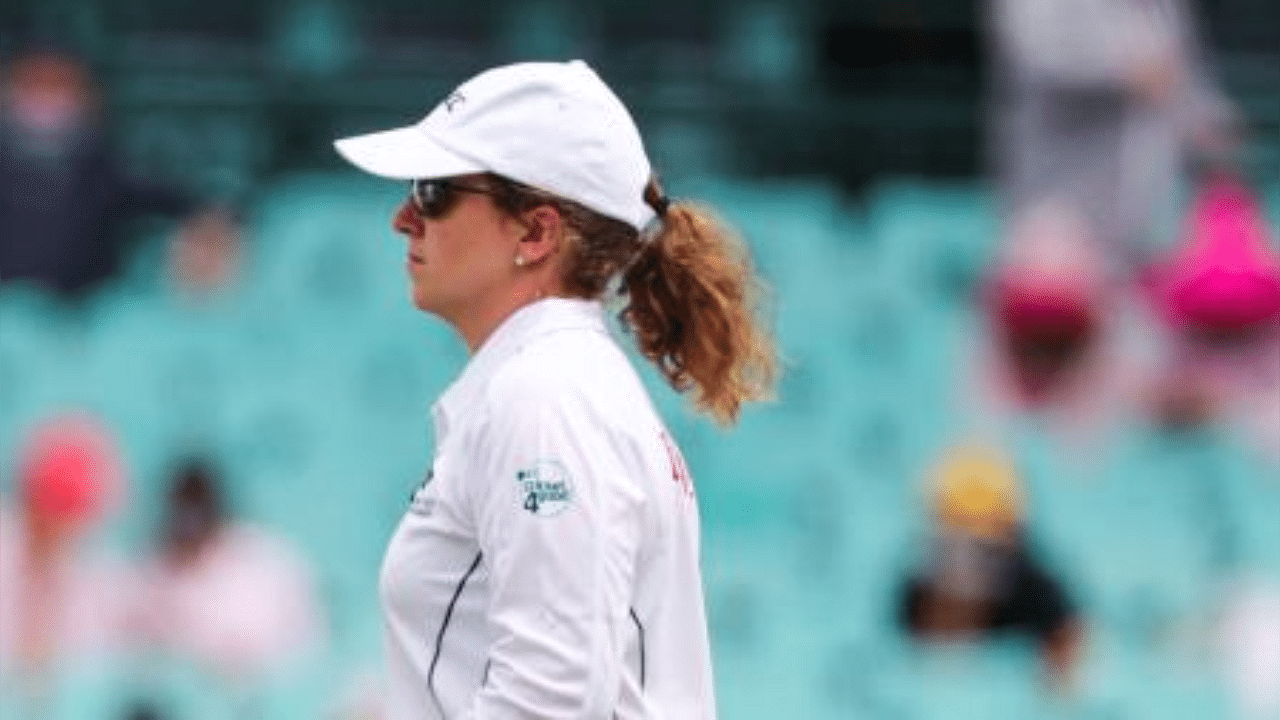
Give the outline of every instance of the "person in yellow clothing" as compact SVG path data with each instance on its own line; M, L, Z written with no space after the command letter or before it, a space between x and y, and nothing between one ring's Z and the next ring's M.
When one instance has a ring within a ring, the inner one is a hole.
M962 447L946 456L931 476L930 500L933 531L929 552L922 566L904 582L899 600L899 620L913 638L923 641L979 640L990 636L1013 633L1034 640L1040 649L1048 676L1060 687L1069 684L1083 636L1078 609L1059 580L1037 559L1026 533L1027 503L1012 463L999 452L986 448Z

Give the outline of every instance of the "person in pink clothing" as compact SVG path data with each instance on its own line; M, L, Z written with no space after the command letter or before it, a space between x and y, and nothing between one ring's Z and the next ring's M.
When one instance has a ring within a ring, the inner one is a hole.
M87 538L118 501L122 484L121 466L110 434L98 423L87 416L64 416L39 426L16 462L16 508L0 511L0 678L17 681L22 692L40 698L51 675L70 663L122 649L125 638L126 601L124 576L118 567L92 555L88 548Z
M1061 204L1044 204L1025 214L1015 226L986 289L987 310L1007 391L1016 403L1030 409L1064 401L1091 370L1103 328L1107 287L1098 250L1091 245L1087 227L1069 207Z
M1165 327L1169 356L1156 397L1156 409L1164 418L1193 401L1201 406L1194 419L1222 418L1240 427L1280 455L1280 261L1259 205L1239 178L1218 170L1205 178L1191 207L1183 242L1168 262L1154 272L1147 284L1154 308Z
M1233 339L1245 340L1274 333L1280 313L1280 264L1256 201L1238 179L1224 173L1210 176L1193 204L1187 236L1184 243L1157 281L1157 288L1166 319L1179 329L1214 346Z
M964 403L999 426L1015 426L1031 416L1045 424L1053 432L1090 445L1107 435L1106 429L1133 406L1146 358L1143 332L1133 332L1129 298L1079 210L1066 201L1047 201L1026 209L1015 219L984 284L978 314L985 328L977 336L976 365Z
M217 468L202 460L190 460L178 468L170 485L157 550L143 568L138 610L140 630L154 649L189 660L232 684L233 688L245 687L320 648L325 635L325 619L309 562L290 542L267 529L235 520Z

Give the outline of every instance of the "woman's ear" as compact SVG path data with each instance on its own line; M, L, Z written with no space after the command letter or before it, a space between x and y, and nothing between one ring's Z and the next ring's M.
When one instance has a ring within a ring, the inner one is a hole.
M564 233L563 219L558 209L551 205L545 204L536 206L522 214L525 231L518 244L517 253L524 264L532 265L552 256L557 252Z

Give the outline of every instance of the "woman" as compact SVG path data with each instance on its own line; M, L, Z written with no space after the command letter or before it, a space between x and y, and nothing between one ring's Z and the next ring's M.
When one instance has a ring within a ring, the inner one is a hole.
M756 281L739 243L703 209L669 202L653 178L638 131L623 104L587 65L576 62L519 64L490 70L461 85L416 126L337 141L338 152L369 173L412 181L412 194L396 215L393 227L408 239L408 268L415 305L451 324L472 352L468 366L435 406L437 455L389 547L380 579L389 637L390 704L393 718L713 718L714 700L698 560L698 515L688 471L633 368L606 329L602 299L613 291L628 296L622 322L674 388L693 391L697 407L725 425L736 421L743 403L767 397L775 379L775 350L753 315Z

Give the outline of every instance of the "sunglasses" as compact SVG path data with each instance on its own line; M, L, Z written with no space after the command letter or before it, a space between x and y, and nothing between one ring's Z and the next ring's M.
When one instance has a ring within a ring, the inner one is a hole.
M456 204L461 193L497 195L493 188L470 186L451 178L435 178L433 179L417 179L410 181L410 200L417 213L424 218L439 219L445 216Z

